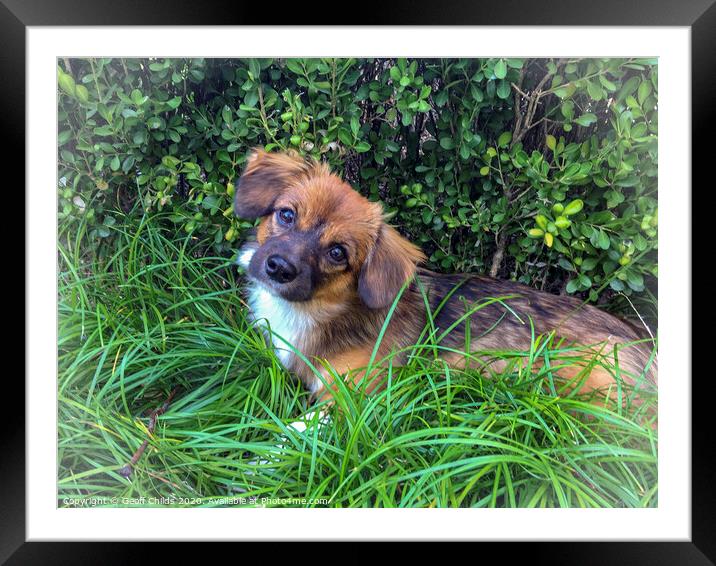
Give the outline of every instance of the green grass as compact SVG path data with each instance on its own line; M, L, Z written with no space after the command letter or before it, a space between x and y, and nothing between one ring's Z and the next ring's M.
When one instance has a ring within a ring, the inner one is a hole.
M438 359L429 324L425 344L414 347L409 365L399 368L384 360L387 388L371 396L342 387L328 423L300 433L288 425L313 410L306 393L282 368L260 333L248 323L235 268L228 259L204 255L201 244L185 234L158 228L168 220L155 217L117 222L116 237L94 252L84 250L76 227L60 234L59 325L58 504L65 507L92 496L105 505L149 504L149 498L174 498L173 505L225 506L229 497L273 498L266 505L322 506L359 507L652 507L657 505L657 438L648 418L657 400L648 396L635 405L627 388L619 388L624 407L611 411L558 388L550 373L563 357L578 355L536 335L531 351L494 354L513 361L502 374L448 368ZM159 417L148 447L127 479L118 474L147 436L148 413L161 406L171 390L180 387L166 413ZM532 365L538 358L548 363Z

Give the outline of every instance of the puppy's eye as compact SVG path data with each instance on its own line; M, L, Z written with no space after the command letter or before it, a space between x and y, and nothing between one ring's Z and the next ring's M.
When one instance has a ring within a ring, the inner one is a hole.
M294 224L295 218L295 213L293 210L286 208L277 211L277 216L279 223L285 226L290 226Z
M329 257L335 262L339 263L345 261L346 257L346 251L341 245L337 245L330 248L328 252Z

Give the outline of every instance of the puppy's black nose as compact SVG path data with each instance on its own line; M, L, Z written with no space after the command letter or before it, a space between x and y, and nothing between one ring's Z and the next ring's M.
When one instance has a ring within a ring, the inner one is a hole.
M286 283L294 280L297 274L297 270L294 265L283 257L275 254L270 256L266 259L265 268L266 274L272 279L280 283Z

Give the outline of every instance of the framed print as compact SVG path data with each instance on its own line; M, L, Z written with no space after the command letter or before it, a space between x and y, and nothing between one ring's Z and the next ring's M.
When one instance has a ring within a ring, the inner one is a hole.
M352 26L260 25L256 6L241 13L183 3L153 5L135 16L115 5L63 3L2 4L4 132L17 163L26 155L26 389L8 380L7 399L25 398L25 414L10 419L4 463L2 557L16 564L85 555L95 561L126 561L139 541L516 541L530 560L599 563L709 563L713 560L714 492L709 472L708 381L695 371L700 336L691 321L692 289L692 253L692 175L705 168L712 112L714 7L707 0L675 10L668 3L491 6L489 13L472 6L384 7Z

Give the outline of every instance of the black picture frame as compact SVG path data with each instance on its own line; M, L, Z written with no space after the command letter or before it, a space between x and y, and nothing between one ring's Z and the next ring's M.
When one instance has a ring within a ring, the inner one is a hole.
M304 14L303 24L354 25L545 25L580 26L685 26L691 28L692 82L692 186L710 189L713 184L706 175L710 165L716 91L716 0L637 0L626 2L619 0L530 0L436 2L428 0L356 4L349 17L334 2L273 10L268 21L265 5L259 3L231 4L220 2L188 0L163 0L146 3L113 0L0 0L0 132L5 141L4 159L13 164L25 163L25 39L27 26L104 25L212 25L297 24L297 12ZM690 542L624 542L490 543L489 548L511 558L508 562L584 564L714 564L716 560L716 491L711 465L715 448L711 432L711 395L713 388L710 372L697 373L695 363L692 369L692 534ZM25 542L25 437L24 382L8 373L3 381L4 419L0 471L0 562L11 564L114 564L149 560L169 563L186 551L183 545L169 544ZM692 321L692 354L705 351L708 331L700 333ZM692 260L709 257L707 240L702 244L692 233ZM242 544L240 552L232 545L232 559L250 558L257 551ZM6 172L18 186L18 176L24 177L24 166ZM703 301L710 293L698 293L699 286L692 285L691 296ZM307 553L286 550L286 559ZM6 248L17 249L17 244L6 240ZM708 214L708 207L698 205L703 215ZM333 560L331 552L321 551L323 556ZM692 226L700 225L692 213ZM151 525L147 525L147 538L151 538ZM680 377L687 383L689 372ZM290 534L277 532L277 538ZM218 560L212 549L212 561Z

